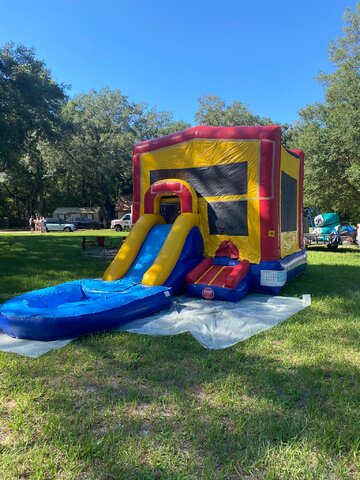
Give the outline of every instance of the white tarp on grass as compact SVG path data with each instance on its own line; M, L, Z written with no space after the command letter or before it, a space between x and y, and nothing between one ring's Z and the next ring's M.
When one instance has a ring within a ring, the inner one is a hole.
M229 347L258 333L269 329L275 325L282 322L311 304L311 295L304 295L300 298L296 298L255 294L250 294L242 300L236 303L219 301L212 301L183 297L176 299L171 309L132 322L123 326L119 330L135 333L158 336L167 335L173 335L188 332L203 346L208 349L221 349Z
M171 308L142 319L136 320L123 326L118 330L133 333L157 336L172 335L188 332L192 334L197 341L207 349L220 349L229 347L258 333L269 329L282 322L311 304L310 295L304 295L300 298L273 296L258 294L250 294L239 302L235 303L216 301L210 301L185 297L176 298ZM12 352L36 358L51 350L61 348L72 340L66 340L46 342L15 339L0 333L0 351Z
M22 355L29 357L36 358L52 350L61 348L66 345L74 339L60 340L50 341L48 342L44 341L26 340L14 338L9 336L5 334L0 333L0 351L16 353Z

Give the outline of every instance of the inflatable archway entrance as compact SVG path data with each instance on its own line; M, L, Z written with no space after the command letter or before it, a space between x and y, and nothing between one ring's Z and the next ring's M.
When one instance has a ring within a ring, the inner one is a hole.
M165 180L157 181L150 186L146 192L144 198L144 214L159 214L160 210L160 201L161 197L172 195L178 196L180 200L181 213L198 213L198 206L196 192L190 184L185 181L177 179L167 179Z

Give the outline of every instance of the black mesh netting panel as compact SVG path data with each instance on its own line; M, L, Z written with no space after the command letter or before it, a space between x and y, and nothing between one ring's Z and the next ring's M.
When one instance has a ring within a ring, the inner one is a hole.
M240 200L242 201L222 202L212 202L208 203L208 217L210 233L212 235L246 236L248 235L247 208L247 200Z
M177 178L188 182L195 190L198 196L207 197L233 195L242 195L247 193L248 173L248 169L247 162L236 163L219 165L206 167L174 169L154 170L150 172L150 183L161 180L173 178Z
M297 180L283 172L282 171L281 180L281 232L297 231Z

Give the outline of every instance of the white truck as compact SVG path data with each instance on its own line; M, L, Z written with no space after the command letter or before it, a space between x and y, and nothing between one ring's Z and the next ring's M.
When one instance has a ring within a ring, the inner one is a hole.
M132 213L126 213L119 219L115 219L111 221L110 228L115 230L119 232L122 231L129 231L132 227Z

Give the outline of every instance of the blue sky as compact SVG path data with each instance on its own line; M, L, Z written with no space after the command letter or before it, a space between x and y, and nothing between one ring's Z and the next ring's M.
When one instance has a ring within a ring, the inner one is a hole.
M296 119L299 108L324 98L322 88L314 78L320 70L330 71L332 66L328 62L328 47L330 41L341 35L343 14L346 7L355 8L356 1L351 0L253 1L232 0L224 1L203 0L175 2L159 0L96 0L15 0L1 3L0 44L10 40L36 48L38 58L44 59L57 81L72 85L70 95L108 86L113 89L118 88L133 101L145 102L162 110L171 110L176 118L193 123L198 97L205 94L216 94L229 102L239 100L247 104L253 112L280 122L291 122Z

